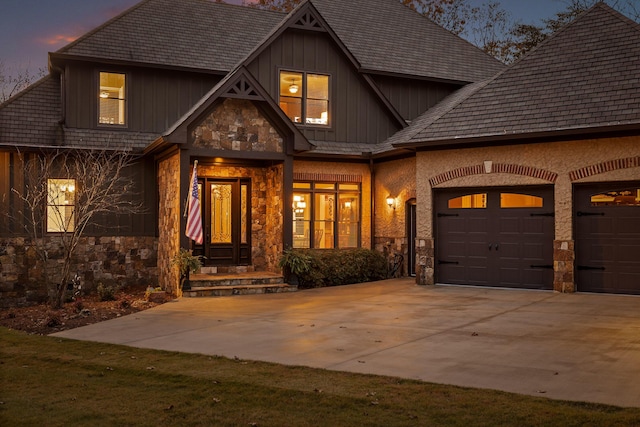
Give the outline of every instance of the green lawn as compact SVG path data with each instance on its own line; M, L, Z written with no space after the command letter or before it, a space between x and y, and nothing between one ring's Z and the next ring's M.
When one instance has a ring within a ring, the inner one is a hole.
M117 426L131 425L142 426L198 425L211 426L482 426L512 425L567 426L640 425L640 408L621 408L603 405L566 402L500 392L434 384L388 377L355 374L199 355L138 349L121 346L65 340L51 337L35 336L0 328L0 426Z

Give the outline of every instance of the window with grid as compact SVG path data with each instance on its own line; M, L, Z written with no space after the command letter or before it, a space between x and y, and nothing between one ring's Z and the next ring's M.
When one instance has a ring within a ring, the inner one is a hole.
M353 183L301 182L295 182L294 186L293 199L293 248L355 248L360 246L360 203L361 193L359 184Z
M281 108L285 113L294 123L310 125L329 126L329 76L327 75L302 72L280 71L280 78L279 91L280 99L279 104Z

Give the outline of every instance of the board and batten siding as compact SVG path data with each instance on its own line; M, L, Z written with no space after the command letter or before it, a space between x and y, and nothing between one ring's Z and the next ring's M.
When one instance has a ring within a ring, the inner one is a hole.
M155 165L152 158L143 158L137 163L129 167L125 172L133 183L134 187L127 196L127 200L135 204L141 204L142 208L139 212L118 214L113 212L97 215L85 231L84 236L116 235L121 236L157 236L157 222L155 211L157 204L157 191L155 181ZM0 213L8 215L0 220L0 237L9 237L26 236L24 218L20 213L26 209L25 205L17 194L13 193L12 188L21 193L25 192L25 174L22 156L31 158L36 154L24 153L0 152ZM37 215L45 221L44 215L47 207L42 205L42 211Z
M382 142L400 129L391 115L328 34L320 32L305 32L288 28L247 66L250 71L273 98L277 102L279 98L279 70L302 71L330 75L330 126L326 128L319 126L298 126L308 140L339 142L368 143Z
M414 119L437 104L460 87L459 85L412 79L378 75L373 78L383 94L391 103L404 119L409 121Z
M222 78L216 75L189 73L145 68L105 67L77 65L68 66L65 72L66 110L66 126L73 128L97 128L97 110L98 80L99 72L126 73L126 86L127 129L133 131L161 133L167 129L185 113L211 89Z

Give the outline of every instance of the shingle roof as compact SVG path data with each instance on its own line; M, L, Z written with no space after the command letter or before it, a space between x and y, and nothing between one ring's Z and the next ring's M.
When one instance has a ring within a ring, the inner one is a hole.
M329 24L334 31L366 70L405 74L453 81L472 82L486 79L504 68L504 65L478 48L403 5L397 0L351 0L347 1L325 0L310 0Z
M640 26L602 3L598 4L548 39L537 48L463 100L448 105L449 110L435 120L429 120L430 111L403 132L404 139L392 138L396 144L430 146L461 142L473 142L479 138L498 139L522 137L544 133L572 132L623 125L640 125Z
M74 129L65 127L58 122L62 119L60 96L60 80L48 75L5 103L0 105L0 146L9 146L17 148L74 147L78 148L117 149L131 149L135 151L140 151L156 139L159 135L147 133L93 129Z
M60 87L59 79L46 76L0 106L0 144L10 146L46 146L56 144L59 136L57 132L59 128L58 122L61 118Z
M63 54L154 64L220 71L228 71L237 63L276 25L286 16L285 14L203 0L145 0L58 51Z
M80 56L228 72L232 69L276 27L286 18L286 14L202 0L145 0L129 10L61 49L56 53ZM387 72L454 81L470 82L489 77L504 67L500 62L395 0L310 0L364 69L379 72Z

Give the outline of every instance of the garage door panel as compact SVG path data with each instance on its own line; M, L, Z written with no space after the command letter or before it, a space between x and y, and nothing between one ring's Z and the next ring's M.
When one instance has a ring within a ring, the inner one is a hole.
M638 220L640 217L640 210L637 210L638 216L636 217L631 217L623 218L617 221L615 229L617 234L631 238L631 237L638 238L640 237L640 221Z
M524 218L522 221L522 233L527 234L545 234L546 230L545 229L545 224L550 221L545 221L545 219L539 218L529 217L531 218Z
M575 192L576 218L575 222L576 258L577 271L576 280L577 291L636 294L640 296L640 181L626 183L605 183L576 186Z
M538 261L539 260L541 261L545 259L545 255L547 255L548 249L541 243L525 243L521 246L523 247L522 256L524 259L532 261L534 260Z
M553 213L548 212L553 205L553 191L551 187L529 187L520 189L472 189L440 190L435 193L436 260L436 281L446 283L543 289L551 289L553 285L553 271L532 270L530 265L542 265L549 266L553 264L553 238L554 226ZM474 200L474 205L468 200L455 204L446 202L465 194L487 195L482 201ZM521 194L534 194L537 198L526 196ZM510 194L503 198L505 190ZM453 222L458 234L454 234ZM456 265L448 264L457 261Z

